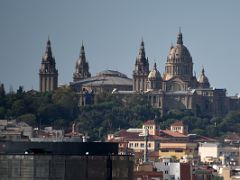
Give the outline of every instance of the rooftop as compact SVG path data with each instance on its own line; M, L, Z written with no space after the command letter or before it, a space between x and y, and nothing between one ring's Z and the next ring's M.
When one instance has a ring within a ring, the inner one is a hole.
M93 86L116 85L125 85L132 86L132 79L129 78L124 74L117 71L110 70L107 70L100 72L95 76L81 80L76 82L72 82L71 84L73 85L78 84L83 84L86 86Z
M183 121L176 121L172 124L170 125L172 126L184 126L184 125Z
M146 120L148 121L144 122L144 125L155 125L155 120Z
M162 130L163 133L169 136L173 137L182 138L186 138L187 136L183 134L178 132L174 132L170 130Z

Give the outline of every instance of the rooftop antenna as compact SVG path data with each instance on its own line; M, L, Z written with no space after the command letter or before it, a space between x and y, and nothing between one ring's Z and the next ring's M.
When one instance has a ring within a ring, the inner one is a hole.
M148 162L148 140L149 132L147 128L145 126L144 131L144 132L138 135L140 136L144 136L145 145L144 148L144 154L143 161L144 163Z
M144 163L148 162L148 139L149 133L147 128L145 128L144 136L145 142L144 156Z
M75 133L75 125L76 127L75 121L72 125L72 135L76 134Z
M88 133L85 133L82 138L83 142L87 142L87 141L90 137L89 138Z

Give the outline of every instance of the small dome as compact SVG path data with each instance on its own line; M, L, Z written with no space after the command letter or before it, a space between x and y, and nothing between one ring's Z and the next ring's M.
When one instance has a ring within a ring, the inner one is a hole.
M204 69L203 67L202 72L198 79L199 87L202 88L209 88L210 86L209 80L208 79L205 74Z
M148 76L148 79L161 79L161 75L159 71L157 69L156 64L155 62L154 67L150 72Z
M209 83L208 78L204 75L201 74L198 79L198 82L201 83Z
M203 67L201 75L199 76L198 81L200 83L205 84L209 83L209 81L206 75L205 74L204 68Z

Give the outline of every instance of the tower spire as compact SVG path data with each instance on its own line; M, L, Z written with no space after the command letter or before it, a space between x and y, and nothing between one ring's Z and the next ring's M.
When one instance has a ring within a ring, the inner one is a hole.
M182 46L183 42L182 37L181 27L179 27L179 32L177 38L177 44L181 44Z
M46 43L46 48L43 58L42 56L42 61L41 66L39 71L40 83L40 92L52 91L56 89L57 89L58 83L58 71L56 68L55 58L52 55L51 42L49 37L48 35L47 45Z
M154 69L157 70L157 66L155 61L154 64Z
M81 58L85 59L85 52L83 42L83 40L82 43L80 51L80 56L78 57L83 57Z
M202 75L205 75L205 70L203 65L202 68Z
M48 58L50 58L48 57L52 58L52 53L51 46L51 42L49 36L48 37L45 53L45 57Z
M73 74L73 81L75 82L80 80L83 79L90 77L91 77L91 75L89 71L89 65L87 61L86 60L85 52L83 42L83 40L81 45L79 58L77 59L75 67L75 72Z
M145 59L145 50L143 38L142 38L139 50L138 59L140 61L144 59Z
M136 91L146 91L147 87L146 82L147 82L147 78L149 73L149 65L148 58L146 58L145 54L145 50L143 38L142 38L138 54L136 58L135 64L135 68L133 72L133 77L134 81L133 90Z

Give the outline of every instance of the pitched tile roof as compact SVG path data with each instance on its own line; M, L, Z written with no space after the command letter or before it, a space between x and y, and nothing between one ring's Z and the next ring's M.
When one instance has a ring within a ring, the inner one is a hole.
M169 136L174 137L187 137L187 136L183 134L178 132L174 132L169 130L162 130L163 133Z
M144 121L144 125L155 125L155 121L153 120L149 120L145 122Z
M184 125L183 121L180 121L179 120L175 121L172 125L171 123L171 126L184 126Z

